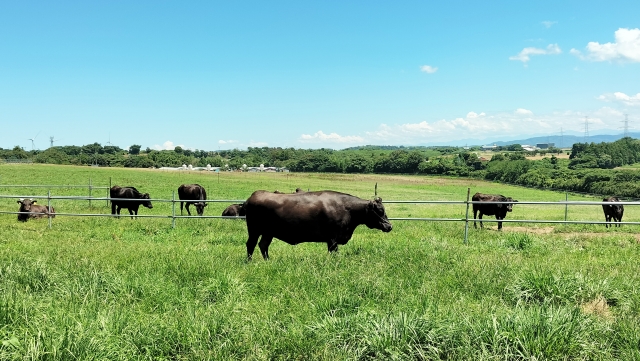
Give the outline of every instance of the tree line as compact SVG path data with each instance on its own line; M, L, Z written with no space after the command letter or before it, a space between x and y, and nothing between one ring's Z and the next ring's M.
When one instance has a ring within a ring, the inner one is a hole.
M360 173L439 175L461 177L469 177L503 182L525 186L631 197L640 197L639 177L632 171L611 169L640 162L640 140L626 137L611 143L577 143L572 146L568 160L555 157L563 151L556 148L527 152L518 144L495 148L488 160L480 156L480 147L431 147L365 146L336 150L324 148L318 149L305 149L270 147L250 147L246 150L237 149L216 151L193 150L177 147L172 150L162 150L142 149L140 145L133 145L126 150L116 146L106 146L96 143L80 146L56 146L43 151L27 151L17 146L12 149L0 149L0 159L11 160L27 160L37 163L91 165L140 168L161 167L178 167L184 164L203 167L209 165L230 170L242 169L243 165L254 166L262 165L284 168L298 172ZM531 160L526 158L536 153L551 154L547 159Z

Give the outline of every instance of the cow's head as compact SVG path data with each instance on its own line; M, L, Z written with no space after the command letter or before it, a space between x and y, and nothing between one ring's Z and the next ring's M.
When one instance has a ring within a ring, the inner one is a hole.
M194 205L196 208L198 216L203 216L204 209L207 205L207 203L205 202L198 202L194 203Z
M508 203L510 204L505 204L506 208L508 212L512 212L512 208L514 204L512 203ZM506 197L506 201L513 202L518 202L518 200L514 200L514 199L510 197Z
M20 208L19 212L30 212L32 208L32 207L37 201L33 199L22 199L22 198L16 202L19 204L20 204Z
M611 214L618 215L622 215L624 209L623 205L612 203L605 206L608 208L608 213ZM603 202L620 202L621 200L617 197L609 197L611 198L607 198L603 199Z
M140 196L140 199L145 200L147 200L140 203L147 208L152 209L153 207L151 202L149 193L145 193Z
M365 225L370 228L382 230L384 232L389 232L392 230L392 226L387 217L381 198L378 197L368 203L368 212L367 212Z

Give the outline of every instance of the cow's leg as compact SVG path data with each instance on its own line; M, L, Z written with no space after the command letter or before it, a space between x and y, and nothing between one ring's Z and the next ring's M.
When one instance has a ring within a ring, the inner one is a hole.
M116 214L116 206L112 201L111 206L111 214Z
M186 202L186 206L185 206L189 216L191 216L190 209L190 203L188 202Z
M337 253L338 249L338 243L335 239L331 239L331 240L327 242L328 248L328 252L331 253Z
M258 245L261 251L261 253L264 259L267 260L269 259L268 252L269 245L271 244L273 237L274 236L263 235L262 236Z
M609 226L609 222L611 222L611 216L607 214L605 214L605 227L608 228Z
M498 222L498 230L501 230L502 228L502 222ZM496 219L499 221L505 218L500 218L496 216Z
M473 211L474 224L474 228L477 228L476 221L474 220L478 217L476 217L477 215L477 211L475 208Z
M128 210L131 216L131 219L134 219L134 212L132 208L128 208ZM136 213L137 215L137 212Z
M117 218L120 218L120 213L122 208L119 206L117 206Z
M481 212L480 211L478 219L480 219L479 224L480 222L481 229L483 229L483 224L482 219L483 213ZM475 216L474 217L475 219Z
M249 236L247 242L246 241L247 253L247 261L249 261L252 259L252 255L255 249L257 243L260 236L260 234L253 234L249 231Z
M183 213L183 203L185 202L180 202L180 214L182 217Z

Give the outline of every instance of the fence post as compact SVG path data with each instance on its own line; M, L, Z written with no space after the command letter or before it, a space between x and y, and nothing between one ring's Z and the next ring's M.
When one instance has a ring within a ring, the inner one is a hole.
M568 212L568 205L569 204L565 203L565 213L564 220L566 223L568 216L567 218ZM565 195L565 202L568 202L568 192L566 192ZM566 227L566 224L565 225Z
M107 196L105 197L110 198L110 192L112 181L110 176L109 178L109 189L107 189ZM108 208L109 204L109 199L107 199L106 201L106 205Z
M50 189L48 192L47 206L48 208L48 226L50 230L52 227L51 208L51 200Z
M92 196L92 182L90 177L89 182L89 198L91 198ZM93 208L92 207L91 199L89 199L89 208Z
M466 202L466 207L465 222L464 239L464 243L465 245L468 244L468 235L469 221L468 216L469 218L469 204L470 188L468 188Z
M172 194L172 228L175 228L175 191L173 191Z

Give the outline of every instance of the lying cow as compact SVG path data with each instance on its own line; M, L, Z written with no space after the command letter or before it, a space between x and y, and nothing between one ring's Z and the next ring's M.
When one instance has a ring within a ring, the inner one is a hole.
M513 203L498 204L498 203L489 204L473 203L473 207L474 219L478 218L480 221L481 228L483 228L482 218L483 214L490 215L494 215L498 221L503 220L506 216L507 212L512 212ZM506 197L502 195L496 195L477 193L473 195L472 200L474 202L518 202L515 200L510 197ZM502 222L498 222L498 230L502 230ZM474 228L477 228L475 219L474 221ZM477 212L479 212L479 217L476 217Z
M248 233L247 248L247 260L251 259L256 245L260 237L259 247L264 259L269 259L268 248L274 237L292 245L304 242L326 242L330 253L338 250L338 245L343 245L348 242L357 226L363 224L370 228L389 232L393 229L386 215L384 207L380 198L373 200L366 200L346 194L332 191L323 191L288 194L276 194L265 191L255 191L245 203L246 220Z
M204 188L198 184L191 184L187 185L183 184L178 188L178 193L180 201L180 211L182 216L184 202L186 205L186 209L190 217L191 215L189 208L192 203L195 206L198 216L203 216L204 209L208 204L205 202L196 202L198 201L207 200L206 192Z
M53 218L55 217L55 210L53 207L49 207L35 204L38 200L30 199L21 199L16 203L20 204L19 212L29 212L27 213L18 214L17 219L20 221L25 222L32 218L41 218L46 216Z
M624 209L623 205L613 204L603 204L602 206L605 216L606 222L608 222L604 225L608 228L609 224L612 220L616 222L621 222L623 215ZM603 202L620 202L620 199L617 197L608 197L603 199ZM620 223L617 223L616 226L620 227Z
M134 213L137 217L139 206L141 205L150 209L154 208L151 203L149 193L142 194L134 187L122 187L115 185L110 190L111 205L112 209L111 214L117 214L119 219L120 212L122 208L128 209L132 219L134 218ZM112 199L114 198L127 198L125 199Z
M233 204L229 206L223 211L222 216L233 217L245 216L245 211L243 205L245 204Z

